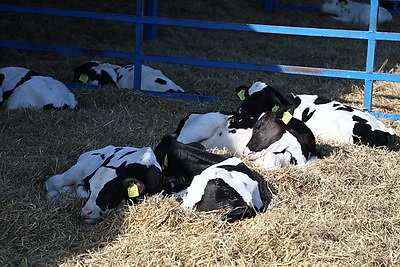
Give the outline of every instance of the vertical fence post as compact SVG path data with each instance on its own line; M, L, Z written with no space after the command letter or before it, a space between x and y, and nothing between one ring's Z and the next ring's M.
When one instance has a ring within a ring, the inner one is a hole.
M367 52L366 73L374 73L374 63L376 43L376 39L369 37L368 42ZM370 79L365 79L364 98L364 109L371 111L372 106L372 102L373 86L374 81ZM369 27L369 32L376 32L377 28L378 10L378 0L371 0L370 16Z
M157 15L158 4L158 0L147 0L146 3L146 13L144 13L148 16L156 17ZM155 40L156 38L156 25L152 24L149 24L144 26L145 32L144 38L147 40Z
M271 13L274 11L276 4L276 0L263 0L264 6L264 8L266 12Z
M142 67L142 63L140 57L141 54L142 56L142 47L143 25L142 23L138 21L135 25L135 42L134 63L134 89L141 90L141 85ZM139 0L137 1L136 10L136 16L140 19L143 15L143 0Z

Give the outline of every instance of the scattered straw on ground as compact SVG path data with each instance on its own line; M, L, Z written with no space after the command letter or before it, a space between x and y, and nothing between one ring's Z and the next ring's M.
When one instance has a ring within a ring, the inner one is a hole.
M0 111L0 264L6 266L216 266L400 266L400 220L399 151L318 142L318 149L325 157L302 167L290 166L277 170L261 170L247 162L259 175L263 199L273 198L266 209L254 218L231 224L221 221L218 213L185 212L179 209L179 203L173 199L150 198L140 205L127 206L115 211L99 224L86 226L78 216L84 200L68 197L55 200L46 200L43 183L49 176L66 171L83 152L108 145L135 146L155 146L161 137L172 132L181 118L192 112L204 112L235 109L238 104L233 102L206 104L150 96L127 90L107 88L100 90L73 90L82 109L75 111L50 111L30 110ZM352 69L365 69L366 41L212 31L160 26L157 40L145 42L145 50L152 53L255 62ZM316 93L334 98L359 108L363 106L363 85L360 81L178 65L149 63L163 72L190 93L228 97L234 97L234 87L262 80L281 90L298 93ZM78 19L6 13L0 16L2 39L87 47L133 51L133 26L126 23L94 22ZM338 22L310 11L278 11L271 15L249 1L220 1L160 1L159 15L169 17L218 20L267 24L352 29L364 28ZM70 81L75 66L94 58L0 48L1 66L23 66L65 81ZM117 4L103 1L55 1L51 3L13 0L8 3L118 13L134 13L134 0ZM396 83L376 82L373 106L375 111L400 113L399 87ZM378 43L376 67L383 72L399 72L400 51L394 42ZM379 27L385 31L399 30L398 14L393 23ZM400 122L384 120L385 124L400 132ZM131 62L97 57L96 59L123 65Z

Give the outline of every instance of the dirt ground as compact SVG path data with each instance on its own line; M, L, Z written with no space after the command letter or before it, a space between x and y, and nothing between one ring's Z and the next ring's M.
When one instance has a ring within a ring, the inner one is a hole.
M201 103L153 96L130 90L110 88L88 90L72 88L80 107L78 111L0 110L0 242L0 263L5 266L237 266L395 266L400 264L400 222L399 151L329 143L318 140L318 149L325 157L302 167L290 166L277 170L261 170L247 162L261 177L263 198L273 191L273 198L268 207L254 218L231 224L221 221L218 214L181 211L176 200L151 198L139 205L124 207L115 211L99 224L86 226L78 216L84 200L71 197L50 200L45 198L43 183L51 175L63 172L75 163L79 155L86 151L110 145L139 147L156 145L161 137L172 132L181 118L192 112L206 112L237 109L238 102ZM144 41L145 53L247 62L363 70L365 66L366 41L331 38L305 37L159 26L156 40ZM313 93L327 96L362 109L363 95L363 81L353 80L159 63L144 63L158 69L191 94L235 98L234 89L241 85L250 85L256 81L265 81L277 89L297 93ZM61 17L7 13L0 15L0 39L125 51L134 51L134 28L132 24ZM281 10L269 15L257 4L248 0L233 1L223 0L178 1L166 0L159 3L159 16L164 17L277 25L343 29L367 29L363 26L341 23L317 12ZM66 82L71 82L74 68L87 61L95 59L121 65L133 63L123 59L80 56L0 48L0 67L13 66L26 67ZM0 0L0 3L127 14L134 14L135 1L68 1ZM373 111L400 114L399 83L375 82ZM399 73L400 51L398 42L378 42L375 68L382 72ZM400 27L400 15L394 15L392 23L379 26L379 31L396 32ZM381 120L387 125L400 132L400 122ZM311 0L310 5L319 6L321 1ZM280 0L282 4L296 1Z

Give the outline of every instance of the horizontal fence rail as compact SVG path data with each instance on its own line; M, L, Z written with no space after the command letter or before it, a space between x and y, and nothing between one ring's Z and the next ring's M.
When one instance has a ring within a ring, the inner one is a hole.
M85 11L78 11L8 5L0 5L0 11L7 12L14 12L73 17L135 23L135 45L134 52L122 52L88 48L84 48L55 45L37 44L21 42L0 40L0 46L5 47L41 51L93 56L113 57L134 60L135 64L135 70L134 88L140 90L141 70L142 61L147 61L224 68L262 71L340 78L365 80L364 108L376 116L400 121L400 115L396 114L379 113L371 112L373 81L383 81L400 82L400 75L396 74L375 72L373 69L376 41L400 41L400 33L386 32L378 32L376 28L377 6L379 0L371 0L371 19L369 31L328 29L297 27L278 26L255 24L232 23L166 18L151 16L144 16L142 1L137 1L136 15L109 14ZM364 40L368 40L366 71L320 68L297 66L227 61L185 57L144 54L142 48L143 26L151 26L154 34L155 25L163 25L207 29L241 31L260 33L308 36L332 38L344 38ZM169 96L199 101L223 101L225 98L218 98L192 95L186 98L173 94L165 94ZM158 93L154 95L164 95ZM152 8L154 9L154 2Z

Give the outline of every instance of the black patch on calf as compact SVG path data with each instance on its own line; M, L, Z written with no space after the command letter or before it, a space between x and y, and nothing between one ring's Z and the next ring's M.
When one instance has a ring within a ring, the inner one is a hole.
M4 83L5 76L4 74L0 74L0 86L1 88L3 81ZM2 94L2 101L0 101L0 108L1 108L3 104L3 100L4 101L6 100L4 95L1 91L0 93Z
M121 159L127 156L134 154L136 151L130 151L126 153L118 158L119 159Z
M237 165L221 165L217 167L220 168L227 170L228 172L235 171L243 173L250 177L252 180L252 178L254 175L254 173L243 163L241 163Z
M326 104L330 102L331 102L331 100L327 98L322 96L318 96L314 102L314 104L318 105L322 104Z
M178 183L174 181L168 181L163 185L163 189L165 194L172 194L177 193L188 188L190 185L191 181L180 183Z
M208 152L203 149L191 144L183 144L177 141L175 136L165 136L154 150L158 162L163 168L163 175L177 178L182 177L187 181L191 181L195 175L197 175L207 168L228 158L230 156L215 154ZM164 162L166 155L168 160L168 165L164 166Z
M162 189L162 179L160 170L156 166L152 165L148 167L144 165L138 163L134 163L123 166L117 167L116 171L118 178L132 178L136 179L145 185L146 193L153 194L160 192Z
M117 87L117 85L112 79L112 78L108 72L104 70L102 70L100 74L96 74L94 75L94 79L91 78L90 73L88 73L88 76L93 80L98 80L101 86L102 85L107 85L109 84L113 86L113 87Z
M107 209L113 209L117 207L123 200L127 200L128 198L127 187L124 186L123 181L123 180L116 177L105 184L103 188L100 191L96 199L96 203L103 211Z
M292 103L293 101L293 103L288 106L290 106L294 109L293 110L298 107L301 103L301 98L299 96L293 97L293 95L291 94L286 93L286 94L291 96L293 99Z
M97 156L95 155L100 156L100 158L104 160L105 159L105 155L104 154L96 153L98 152L90 154L95 156Z
M58 109L52 104L47 104L42 107L44 110L53 110Z
M89 192L90 192L90 182L89 184L90 179L94 176L97 170L97 169L83 179L82 182L83 180L83 185L86 191Z
M9 90L5 92L3 92L3 101L7 101L8 99L12 94L14 90L14 89L10 90Z
M300 119L304 122L307 122L310 118L311 120L311 118L315 112L315 110L310 113L309 114L310 108L306 108L302 113L302 119Z
M245 218L254 217L256 213L247 206L247 204L236 190L227 184L223 179L218 178L216 179L209 180L204 190L202 198L196 205L197 210L202 211L207 211L224 209L228 209L229 211L225 216L229 222L233 222L237 220Z
M354 109L351 107L345 105L343 106L342 106L336 109L337 110L341 110L351 112L353 112Z
M394 146L395 142L395 136L383 131L377 130L372 130L371 126L369 124L365 123L357 123L354 125L353 132L353 140L356 144L358 142L368 146L374 147L383 146L387 146L391 148ZM354 115L353 118L354 120Z
M162 85L166 85L167 83L168 82L163 79L159 78L158 77L155 81L155 83L161 84Z
M20 81L16 84L12 90L12 91L17 88L24 83L29 80L34 76L40 76L39 74L33 71L29 71L24 75L26 76L22 77Z
M258 119L256 116L244 114L235 114L229 118L229 124L228 128L231 129L247 129L252 128L255 123Z
M165 92L176 93L180 93L184 94L186 92L177 91L173 89L169 89Z
M117 87L117 85L108 72L104 70L101 70L99 74L94 68L93 70L93 68L101 64L97 62L89 62L83 64L77 68L75 70L73 77L74 80L79 81L79 79L82 74L86 74L89 78L90 80L94 81L98 81L99 85L103 85L102 86L111 84L109 85L116 87Z
M101 166L106 166L111 160L115 155L116 152L113 153L115 154L112 154L107 158L105 160L102 164Z
M4 74L0 74L0 85L1 87L4 81L5 77L5 75Z
M225 216L228 222L232 223L238 220L246 219L247 218L251 218L256 216L256 211L252 208L246 205L246 206L237 207L229 211Z
M297 140L300 143L301 147L302 153L307 159L312 156L318 156L316 157L321 158L320 154L316 149L315 136L305 123L295 118L292 118L287 125L288 127L287 131L288 130ZM296 159L292 158L292 160L296 161ZM297 162L293 163L297 165Z
M119 68L115 68L114 70L117 75L116 81L119 82L123 77L123 75L117 72Z
M185 117L180 120L180 122L179 122L177 127L173 134L176 134L174 135L179 136L181 131L190 115L189 115Z
M355 115L352 117L353 121L355 121L361 123L365 123L363 124L367 123L367 120Z
M124 148L120 147L115 147L114 149L114 153L116 153L122 150Z
M70 106L66 104L65 104L61 107L55 107L54 104L47 104L42 107L45 110L65 110L70 108Z

